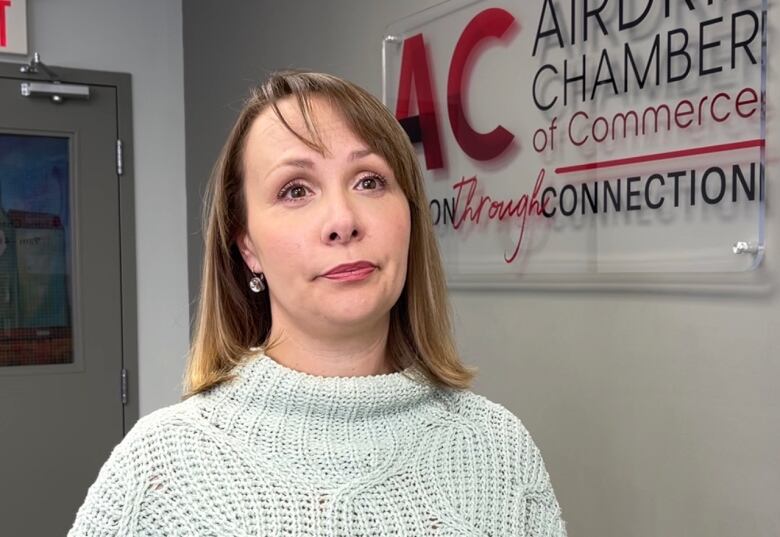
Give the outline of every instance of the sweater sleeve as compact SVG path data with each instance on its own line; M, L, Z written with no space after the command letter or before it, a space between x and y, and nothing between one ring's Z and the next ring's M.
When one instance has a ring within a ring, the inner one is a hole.
M523 507L520 512L522 518L521 525L524 529L523 534L528 537L567 537L565 525L560 507L552 487L550 478L540 451L528 432L518 419L521 437L521 444L522 474L519 479L523 485L522 497Z
M524 535L531 537L566 537L566 531L560 508L548 477L545 471L544 478L525 490L524 497L525 504L523 525L525 529Z
M78 510L73 524L66 537L95 537L132 535L132 525L137 506L140 502L139 493L139 440L140 428L138 423L120 443L116 445L100 469L96 480L88 489L85 500Z

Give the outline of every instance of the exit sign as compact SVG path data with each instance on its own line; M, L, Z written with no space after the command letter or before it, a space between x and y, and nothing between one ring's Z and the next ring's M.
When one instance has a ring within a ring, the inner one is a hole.
M0 53L27 54L27 9L26 0L0 0Z

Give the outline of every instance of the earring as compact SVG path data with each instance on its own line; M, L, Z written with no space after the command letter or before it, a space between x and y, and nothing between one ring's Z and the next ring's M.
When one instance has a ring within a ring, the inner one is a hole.
M260 272L259 278L257 274L249 281L249 286L252 291L256 293L263 291L266 287L264 283L263 284L264 274Z

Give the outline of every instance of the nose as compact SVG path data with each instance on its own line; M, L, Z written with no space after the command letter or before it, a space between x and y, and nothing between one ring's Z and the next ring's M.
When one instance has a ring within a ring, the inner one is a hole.
M328 201L328 211L323 228L322 237L324 243L329 244L349 243L350 241L359 239L362 235L362 226L359 222L358 216L353 206L348 193L340 192L340 193L332 195Z

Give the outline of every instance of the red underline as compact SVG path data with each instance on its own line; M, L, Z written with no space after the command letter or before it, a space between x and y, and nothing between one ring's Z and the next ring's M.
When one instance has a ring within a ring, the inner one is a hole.
M592 162L556 168L555 173L562 174L604 168L654 161L663 160L697 155L721 152L754 147L763 147L765 143L764 139L753 139L744 141L734 142L665 152L628 157L609 160Z

